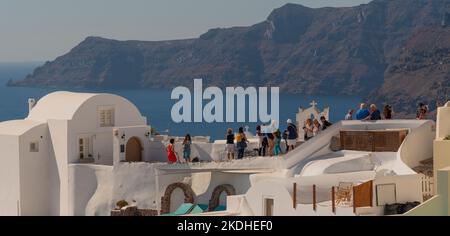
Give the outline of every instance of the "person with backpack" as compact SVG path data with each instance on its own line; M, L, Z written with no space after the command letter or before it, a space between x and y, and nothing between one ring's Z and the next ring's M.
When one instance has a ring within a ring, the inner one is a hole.
M287 152L294 149L296 145L298 137L298 133L297 128L293 123L291 119L288 119L287 122L288 126L287 128L288 134L287 147L288 145Z

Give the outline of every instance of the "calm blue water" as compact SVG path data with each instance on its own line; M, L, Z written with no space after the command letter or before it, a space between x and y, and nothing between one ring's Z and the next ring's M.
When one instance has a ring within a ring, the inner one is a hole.
M85 92L101 92L118 94L128 99L138 107L143 115L147 117L149 124L154 127L159 131L169 130L170 135L182 135L189 133L192 135L209 135L213 140L218 139L224 139L226 129L230 127L237 131L237 127L248 125L253 132L257 124L247 123L248 124L231 123L187 123L177 124L172 122L170 113L173 104L178 102L170 99L171 90L151 89L139 90L106 89L104 90L75 89L70 91ZM40 63L0 63L0 121L15 119L21 119L27 116L28 110L27 99L33 97L38 99L51 92L56 91L55 89L27 88L20 88L6 87L5 85L9 79L20 79L31 72ZM281 129L284 129L283 125L288 118L295 120L295 115L299 107L309 107L310 102L314 100L319 103L318 107L330 106L330 120L334 122L342 119L349 108L354 108L360 101L360 97L336 96L318 96L292 95L284 94L280 90L280 118Z

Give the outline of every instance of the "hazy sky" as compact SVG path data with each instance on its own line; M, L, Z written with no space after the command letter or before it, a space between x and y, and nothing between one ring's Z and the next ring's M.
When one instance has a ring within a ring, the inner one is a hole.
M281 6L288 2L302 4L310 7L337 6L351 6L369 2L369 0L219 0L0 0L0 62L35 61L41 61L52 60L68 51L88 36L92 35L122 40L134 39L139 40L157 40L187 38L197 37L211 28L251 25L263 21L273 9Z

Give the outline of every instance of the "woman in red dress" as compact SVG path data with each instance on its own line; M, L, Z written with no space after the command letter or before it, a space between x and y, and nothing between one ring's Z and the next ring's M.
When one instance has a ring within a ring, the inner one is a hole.
M176 163L177 162L177 158L174 150L174 141L175 141L174 139L170 139L170 142L167 147L168 158L168 162L172 164L172 163Z

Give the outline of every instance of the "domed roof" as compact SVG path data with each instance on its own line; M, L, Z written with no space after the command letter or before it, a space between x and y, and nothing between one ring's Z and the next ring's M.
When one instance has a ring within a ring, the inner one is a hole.
M74 115L79 108L88 100L99 94L89 93L78 93L62 91L58 91L49 94L41 98L37 103L28 116L27 119L42 121L46 121L50 119L70 120Z

